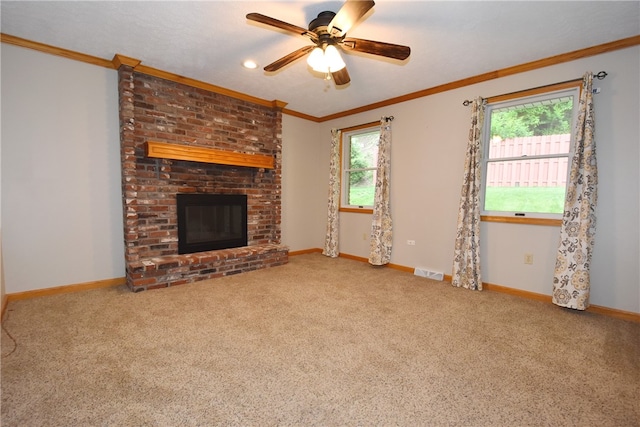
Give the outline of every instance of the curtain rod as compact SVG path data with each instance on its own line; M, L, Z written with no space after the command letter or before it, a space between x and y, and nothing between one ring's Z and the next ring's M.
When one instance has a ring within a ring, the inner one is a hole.
M577 79L569 80L561 82L540 86L524 90L526 91L546 88L547 87L563 84L580 81L584 78L579 78ZM606 71L601 71L593 76L599 80L604 79L608 74ZM517 91L500 95L496 95L491 98L494 98L500 96L505 96L509 95L516 94L524 91ZM466 100L461 103L465 106L469 106L473 101L471 100Z
M392 121L394 120L394 116L383 116L380 120L353 126L345 128L339 128L335 129L335 130L343 132L348 132L369 127L372 127L376 125L379 125L382 120L387 121Z

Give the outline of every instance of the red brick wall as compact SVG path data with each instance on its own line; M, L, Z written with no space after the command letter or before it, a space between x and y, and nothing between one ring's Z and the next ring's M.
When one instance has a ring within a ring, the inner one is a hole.
M279 253L276 264L282 263L281 236L281 114L279 110L136 72L130 67L123 65L119 70L123 202L125 225L125 253L128 283L135 290L140 287L149 288L200 280L200 275L176 273L174 279L151 280L143 274L140 278L141 265L167 265L167 258L179 264L189 264L190 256L177 256L176 192L205 193L246 194L248 198L248 247L266 246ZM245 153L256 153L273 156L275 165L273 170L161 159L146 158L144 145L148 140L206 147ZM201 271L211 270L206 266L200 266ZM251 270L261 266L251 265Z

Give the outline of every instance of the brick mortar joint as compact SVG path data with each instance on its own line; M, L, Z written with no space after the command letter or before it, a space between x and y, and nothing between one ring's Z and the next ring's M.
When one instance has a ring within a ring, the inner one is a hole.
M210 256L216 258L216 262L223 262L233 258L239 260L255 256L267 255L274 253L283 252L288 254L289 250L288 246L280 244L263 244L243 247L203 252L187 254L179 254L142 258L134 262L129 262L128 266L131 270L140 269L146 270L151 269L158 269L159 265L164 265L170 263L178 263L178 265L186 266L200 263L202 258Z

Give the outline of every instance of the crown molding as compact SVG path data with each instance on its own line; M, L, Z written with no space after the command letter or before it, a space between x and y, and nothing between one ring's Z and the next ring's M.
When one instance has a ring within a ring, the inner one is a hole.
M120 54L115 54L112 60L113 68L118 69L123 65L128 66L134 68L138 66L141 62L140 60L133 58L128 57Z
M436 86L415 92L392 98L386 100L318 118L317 121L322 122L344 117L363 112L440 93L483 82L550 66L600 54L635 46L640 44L640 35L636 35L631 37L566 53L497 70Z
M245 94L201 81L140 64L134 67L134 71L148 75L158 77L167 80L193 87L203 89L215 93L246 101L271 108L282 109L287 104L277 100L271 101Z
M97 57L45 44L17 37L2 33L0 33L0 42L31 49L58 56L107 68L114 68L112 61Z
M586 48L485 73L425 89L352 109L321 117L313 116L285 108L288 103L277 100L270 101L183 76L142 65L140 60L116 54L112 60L108 60L36 42L5 34L0 32L0 42L28 48L63 57L112 69L116 69L123 65L128 65L133 67L135 71L191 86L276 109L282 111L282 113L318 123L332 120L440 93L483 82L550 66L592 56L640 45L640 35L630 37Z
M112 60L109 60L41 43L32 41L2 33L0 33L0 42L31 49L50 54L111 69L118 69L120 66L125 65L132 67L134 71L172 81L238 99L283 111L287 103L279 100L266 100L239 92L231 90L197 80L143 65L141 60L124 56L125 55L115 54Z
M314 116L288 109L283 109L283 114L286 114L292 116L298 117L309 121L318 122L318 123L322 121L319 117Z

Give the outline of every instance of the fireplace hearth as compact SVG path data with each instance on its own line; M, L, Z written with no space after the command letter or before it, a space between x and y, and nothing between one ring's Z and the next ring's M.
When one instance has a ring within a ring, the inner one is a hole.
M226 249L247 246L247 195L211 194L185 194L177 193L178 246L178 254L186 254L213 250Z

